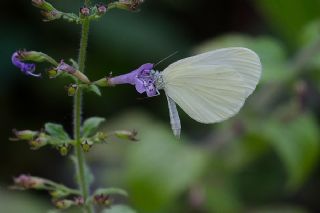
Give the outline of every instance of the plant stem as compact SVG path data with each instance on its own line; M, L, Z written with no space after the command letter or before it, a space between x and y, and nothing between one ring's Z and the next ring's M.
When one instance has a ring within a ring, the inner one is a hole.
M78 168L77 169L77 175L79 182L79 187L82 195L85 201L86 201L89 195L89 184L86 178L86 164L83 152L81 148L81 136L80 132L81 124L82 102L82 89L79 87L74 97L74 112L73 116L74 122L74 138L76 142L75 145L75 155L77 159ZM81 39L80 43L80 47L78 60L79 68L80 72L84 72L85 68L85 64L87 47L88 43L89 25L90 25L89 20L85 20L82 25ZM93 213L94 211L92 204L87 204L85 208L84 212Z

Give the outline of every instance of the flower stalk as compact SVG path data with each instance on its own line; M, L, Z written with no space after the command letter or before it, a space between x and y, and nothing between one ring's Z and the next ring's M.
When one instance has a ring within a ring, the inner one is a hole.
M78 166L76 170L79 182L79 187L83 197L86 201L89 196L89 184L86 179L85 169L86 165L84 154L81 147L81 136L80 132L81 126L82 101L83 93L81 88L78 88L74 97L73 119L74 131L74 138L76 142L75 145L75 154L77 161ZM82 24L82 28L80 44L79 57L78 56L79 71L84 74L85 66L86 54L88 42L88 38L90 22L87 18ZM85 207L87 213L93 213L94 211L92 204L87 204Z

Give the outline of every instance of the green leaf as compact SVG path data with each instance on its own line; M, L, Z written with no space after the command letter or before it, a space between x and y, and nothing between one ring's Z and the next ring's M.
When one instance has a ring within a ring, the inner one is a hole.
M82 136L84 137L88 137L95 133L101 123L105 121L105 119L100 117L93 117L86 119L83 124L82 129Z
M65 131L62 125L60 124L50 123L46 123L45 126L45 131L51 135L53 137L57 138L61 140L69 140L70 138L69 136Z
M93 85L89 85L87 89L90 91L95 93L96 95L101 96L101 92L98 86L91 84Z
M273 146L278 153L280 157L283 161L287 171L289 177L288 186L289 188L294 189L298 188L306 179L310 174L316 165L318 161L320 145L319 142L320 137L319 136L318 127L316 121L314 121L311 115L305 114L287 123L281 123L277 121L273 120L269 121L265 127L264 131L265 137L269 139L269 143Z
M100 188L96 190L95 190L94 194L97 195L104 194L108 195L112 194L116 194L124 196L128 196L128 194L125 190L118 188Z
M106 209L101 212L104 213L138 213L135 211L129 207L125 205L114 205L110 208Z
M232 34L228 35L225 35L206 42L195 48L195 52L200 53L214 50L214 49L230 47L245 47L251 49L257 53L260 57L263 68L261 82L267 83L268 82L281 82L291 78L293 73L287 66L287 56L285 52L282 44L278 41L270 37L260 37L254 38L249 36L237 34Z
M87 164L85 164L84 168L85 172L84 170L86 182L89 186L94 182L94 176L91 171ZM75 166L76 172L75 181L76 181L79 186L80 184L80 177L78 176L79 172L79 168L78 161L76 156L71 156L70 158L74 164Z

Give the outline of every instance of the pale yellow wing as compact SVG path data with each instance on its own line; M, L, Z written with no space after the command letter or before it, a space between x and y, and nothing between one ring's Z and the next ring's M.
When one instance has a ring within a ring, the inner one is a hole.
M256 53L249 49L240 47L235 47L231 48L227 48L219 49L187 58L178 61L172 64L164 70L163 74L172 76L181 75L184 71L184 69L190 66L197 70L197 66L211 66L209 65L218 66L226 66L231 67L240 74L243 80L248 86L246 94L248 96L253 92L260 78L262 69L261 63L259 58ZM194 72L198 72L195 69Z

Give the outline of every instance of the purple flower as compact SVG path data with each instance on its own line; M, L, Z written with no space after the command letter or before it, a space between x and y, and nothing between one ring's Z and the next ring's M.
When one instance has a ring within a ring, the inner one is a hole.
M153 69L153 64L149 63L148 63L141 66L137 69L127 74L122 75L114 77L113 77L107 80L110 85L127 84L135 85L136 90L141 94L141 93L146 92L147 96L150 97L156 96L160 93L159 92L156 86L157 78L158 77L157 73Z
M70 74L72 74L76 73L77 70L73 67L66 63L62 60L61 61L57 67L56 70L59 72L66 72Z
M42 75L40 74L35 74L34 72L36 67L35 64L30 63L26 63L22 61L22 57L21 56L22 52L20 51L18 51L13 54L11 60L12 58L12 63L21 70L24 74L36 77L40 77Z

